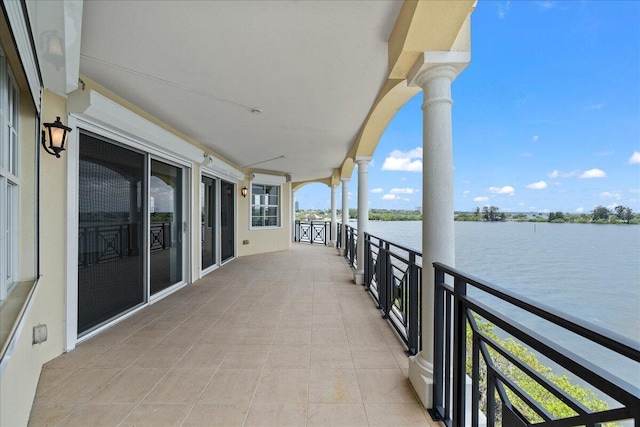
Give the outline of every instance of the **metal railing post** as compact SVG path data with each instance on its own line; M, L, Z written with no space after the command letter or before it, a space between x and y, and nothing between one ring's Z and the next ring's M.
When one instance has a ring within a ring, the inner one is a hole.
M416 253L412 251L409 254L408 285L408 355L416 355L419 351L419 317L418 308L419 304L418 283L418 270L416 264Z
M466 308L464 303L461 298L466 296L466 282L457 277L454 280L454 292L455 296L454 303L454 324L453 357L454 361L453 370L453 416L454 426L465 427L465 421L466 361Z
M445 297L445 291L440 287L439 283L444 283L445 277L444 272L434 265L435 270L434 279L434 287L435 291L434 300L434 329L433 333L434 339L434 356L433 354L434 367L433 402L432 407L434 420L439 420L443 419L445 414L444 397L443 393L445 388L444 381L444 331L445 313L444 309Z

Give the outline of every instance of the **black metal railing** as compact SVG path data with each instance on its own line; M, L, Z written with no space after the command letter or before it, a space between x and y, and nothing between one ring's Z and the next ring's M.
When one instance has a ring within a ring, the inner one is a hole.
M422 279L422 254L418 252L390 242L365 232L365 240L364 285L378 304L378 308L383 311L383 317L388 320L398 333L407 347L407 354L414 355L420 351L421 323L420 312L421 300L420 291Z
M357 229L346 224L345 229L345 256L349 263L349 265L355 269L357 269L358 264L357 255L357 237L358 239Z
M640 369L640 343L543 305L439 263L434 263L435 272L434 393L432 416L443 421L448 426L478 426L481 419L488 426L527 426L531 425L558 426L599 426L605 423L633 420L631 425L640 426L640 390L637 385ZM544 324L536 330L561 330L589 345L612 352L620 361L631 365L628 376L621 378L588 360L588 352L580 355L551 339L497 310L500 305L523 313L517 317ZM613 401L612 409L598 408L571 394L555 380L550 368L546 370L534 367L531 357L524 357L513 349L522 349L537 360L537 354L544 355L545 364L554 365L561 374L556 377L574 376L581 388L604 402ZM471 376L471 396L466 395L467 376ZM542 399L553 398L553 406ZM492 300L490 307L481 301ZM470 412L471 420L464 419ZM628 382L632 377L636 384Z
M294 232L294 242L298 242L314 244L322 244L326 245L332 240L331 225L331 221L295 221Z
M84 267L126 257L139 255L139 230L141 225L137 223L123 223L119 224L83 226L79 226L78 245L78 267ZM161 250L171 246L171 222L151 222L150 227L150 251Z

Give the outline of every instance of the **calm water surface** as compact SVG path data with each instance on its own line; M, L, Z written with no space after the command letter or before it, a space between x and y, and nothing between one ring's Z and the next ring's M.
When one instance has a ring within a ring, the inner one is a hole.
M497 285L640 342L640 226L632 225L561 224L508 222L499 223L455 222L456 246L456 268ZM512 309L503 308L507 314L537 331L552 337L579 355L622 376L632 375L631 382L640 384L640 370L604 350L592 348L584 344L581 339L559 331ZM411 248L421 250L421 222L393 222L371 221L369 227L372 234Z

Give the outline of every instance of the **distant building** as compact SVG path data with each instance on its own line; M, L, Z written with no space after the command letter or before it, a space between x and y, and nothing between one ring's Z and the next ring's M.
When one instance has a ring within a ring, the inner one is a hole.
M295 204L295 210L296 212L299 211L299 201L296 201Z

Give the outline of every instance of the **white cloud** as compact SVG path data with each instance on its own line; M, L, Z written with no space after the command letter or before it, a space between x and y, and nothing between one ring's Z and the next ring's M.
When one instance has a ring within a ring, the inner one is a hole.
M489 187L489 191L494 194L505 194L512 195L515 193L515 189L511 186L505 186L503 187Z
M485 202L489 200L489 198L487 197L476 197L472 200L475 202Z
M384 200L394 200L398 198L400 198L395 195L391 194L386 194L382 196L383 201Z
M593 153L593 156L598 157L602 157L615 155L613 154L616 152L612 151L601 151L603 152L599 152Z
M533 135L532 137L532 141L535 142L539 140L539 136L537 135Z
M505 1L507 2L501 2L497 4L497 8L498 8L497 12L498 16L499 19L503 19L505 18L510 7L510 1Z
M390 193L395 194L414 194L415 190L411 188L392 188L390 191Z
M410 201L410 199L409 198L405 198L402 200L406 201Z
M370 190L371 193L381 193L385 190L382 188L375 188Z
M636 194L640 194L640 188L633 188L628 190L630 191L628 192Z
M552 9L556 7L556 5L554 2L550 1L538 1L537 3L540 8L544 10L548 10Z
M523 152L519 154L521 155L519 156L524 157L532 157L531 153L529 152Z
M578 213L584 213L584 209L583 207L579 207L575 209L575 212Z
M524 202L520 202L519 204L518 202L518 206L523 206L526 204Z
M463 197L464 196L466 197L470 192L469 190L465 190L463 193Z
M417 147L407 152L403 152L399 150L394 150L386 157L381 170L395 171L422 172L422 165L423 151L421 147Z
M621 200L622 196L620 191L606 191L601 193L600 192L600 197L607 198L612 198L616 200Z
M631 155L631 156L629 159L629 164L640 164L640 152L636 151Z
M526 186L527 190L528 189L538 190L547 188L548 184L544 181L537 181L539 182L532 183Z
M591 110L598 110L602 109L603 105L603 104L599 103L601 104L592 104L588 106L584 107L584 110L590 111Z
M596 168L585 171L579 177L579 178L584 179L599 178L603 178L607 177L607 176L606 172Z
M576 176L580 173L576 170L569 172L563 172L556 170L554 170L547 175L551 178L568 178Z

